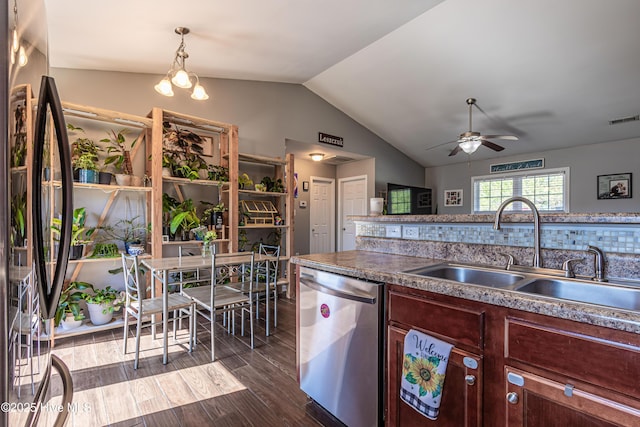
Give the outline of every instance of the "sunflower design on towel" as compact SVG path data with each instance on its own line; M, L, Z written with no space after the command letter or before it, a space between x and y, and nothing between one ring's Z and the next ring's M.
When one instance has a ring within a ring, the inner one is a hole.
M442 393L442 387L444 375L437 372L440 361L437 357L419 358L409 354L405 354L403 366L403 375L408 382L412 384L416 384L419 388L419 396L424 396L431 392L433 399Z

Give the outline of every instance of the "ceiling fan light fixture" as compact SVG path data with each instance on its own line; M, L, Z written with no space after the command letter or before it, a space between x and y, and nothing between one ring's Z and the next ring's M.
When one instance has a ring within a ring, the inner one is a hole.
M481 140L479 139L468 139L459 143L460 148L465 152L465 153L470 154L474 153L479 147L481 144Z
M325 155L324 153L311 153L309 155L313 161L319 162L320 161L324 159Z

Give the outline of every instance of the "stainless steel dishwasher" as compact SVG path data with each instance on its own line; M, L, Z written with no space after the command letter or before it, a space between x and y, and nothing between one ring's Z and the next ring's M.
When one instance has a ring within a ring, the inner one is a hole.
M384 287L382 283L370 282L308 268L300 267L300 306L298 351L301 389L320 405L350 427L383 425L383 405L382 396L384 329Z

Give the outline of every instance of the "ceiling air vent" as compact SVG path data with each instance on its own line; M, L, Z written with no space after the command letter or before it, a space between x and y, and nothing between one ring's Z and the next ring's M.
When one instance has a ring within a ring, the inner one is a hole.
M610 120L609 123L610 125L614 125L623 123L636 121L640 120L640 115L634 115L636 116L632 116L616 119Z

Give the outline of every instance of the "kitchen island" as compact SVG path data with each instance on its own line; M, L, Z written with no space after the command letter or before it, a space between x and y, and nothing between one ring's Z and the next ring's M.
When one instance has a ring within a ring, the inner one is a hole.
M640 382L640 312L541 296L512 290L461 283L449 280L417 276L404 271L442 263L447 260L364 251L293 256L292 263L361 279L387 283L386 302L387 306L386 373L386 425L413 425L428 421L399 399L399 382L402 372L402 343L407 330L416 329L454 344L448 367L441 407L441 414L434 426L472 425L477 426L545 426L560 422L564 426L583 426L640 425L640 403L637 386Z

